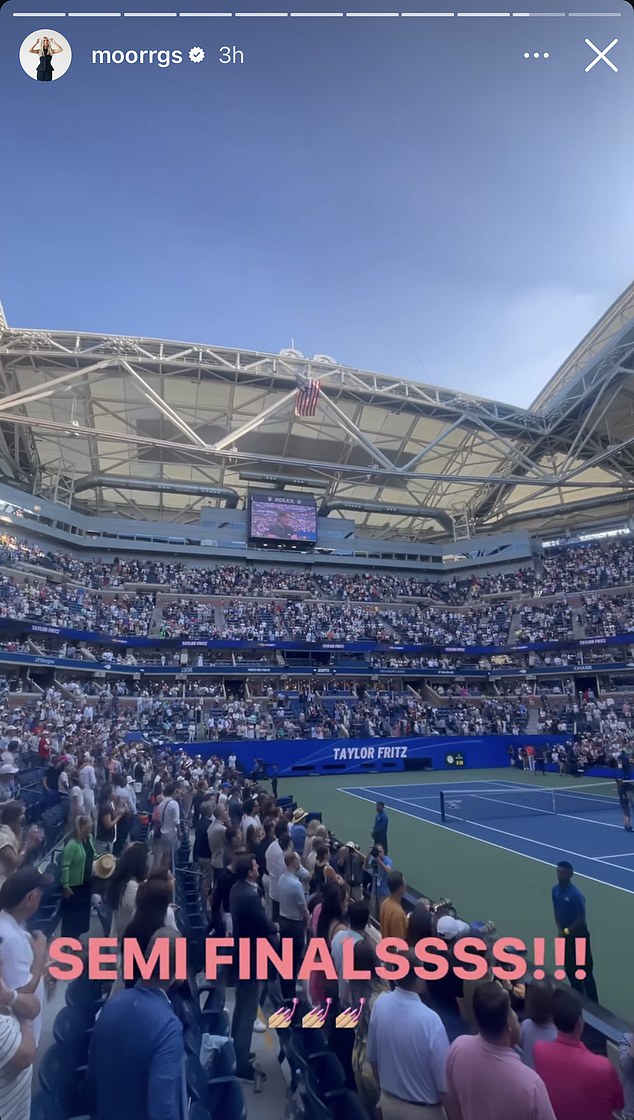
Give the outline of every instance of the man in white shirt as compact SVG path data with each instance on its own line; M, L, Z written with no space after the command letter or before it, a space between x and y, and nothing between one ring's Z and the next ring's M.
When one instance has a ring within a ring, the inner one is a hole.
M224 866L224 852L228 818L225 809L218 804L215 810L210 824L207 830L207 836L210 853L211 874L214 879Z
M268 879L267 888L272 910L272 920L276 923L279 919L279 879L285 870L284 853L290 848L291 844L286 822L279 822L275 828L276 839L267 848L265 856L266 868Z
M341 930L334 934L331 946L331 954L338 977L339 1000L342 1008L349 1006L352 1001L348 981L343 978L343 950L345 940L350 940L354 943L363 939L370 919L370 910L366 902L351 900L348 906L348 914L349 928Z
M0 890L0 971L7 987L24 995L36 994L41 1008L44 1003L44 973L47 957L47 945L45 937L40 931L30 934L26 928L26 924L39 908L42 896L42 875L31 866L18 869L5 882ZM32 1021L36 1045L40 1041L42 1012Z
M449 1043L446 1031L439 1016L421 1001L420 995L424 990L424 981L417 977L415 970L421 964L412 950L402 955L409 965L408 973L401 980L395 980L395 989L378 997L371 1014L367 1046L367 1059L371 1064L381 1091L380 1108L383 1120L440 1120L444 1117L443 1106L446 1091L445 1072Z
M260 817L254 812L255 808L255 801L252 799L247 799L244 803L244 812L241 821L241 827L243 838L246 845L247 841L247 835L249 827L260 828Z
M175 782L168 782L164 789L164 798L159 810L159 818L160 836L156 844L154 854L154 869L166 867L173 871L174 867L176 847L180 838L180 822L181 816L179 800L180 794Z
M97 783L95 772L90 754L85 754L83 763L79 771L79 782L83 795L83 811L86 815L90 815L94 821L96 817L95 794Z
M285 869L278 880L280 937L292 939L293 945L293 978L280 980L283 1000L290 1000L295 996L296 978L299 971L305 948L306 930L309 916L303 887L298 874L301 866L299 856L290 847L284 854Z

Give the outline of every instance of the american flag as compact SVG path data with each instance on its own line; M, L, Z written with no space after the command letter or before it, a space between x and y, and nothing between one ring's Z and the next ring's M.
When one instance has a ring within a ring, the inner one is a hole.
M320 390L320 382L316 380L306 381L301 383L297 390L295 400L295 415L299 417L311 417L315 416Z

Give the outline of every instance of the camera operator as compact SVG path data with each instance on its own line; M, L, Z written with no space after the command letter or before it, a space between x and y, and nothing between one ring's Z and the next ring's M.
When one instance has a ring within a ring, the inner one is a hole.
M386 855L382 844L375 844L370 850L366 858L364 868L370 882L370 906L373 916L378 917L382 903L389 896L389 890L387 882L388 875L393 866L393 860Z

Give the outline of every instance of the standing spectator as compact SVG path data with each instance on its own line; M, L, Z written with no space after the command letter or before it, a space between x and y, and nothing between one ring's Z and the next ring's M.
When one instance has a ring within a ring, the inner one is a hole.
M24 996L7 988L4 982L0 980L0 1116L5 1120L29 1120L31 1108L32 1065L36 1052L36 1043L31 1020L39 1008L39 1003L34 995ZM22 1008L26 1003L26 1010L23 1014Z
M228 816L224 808L218 805L215 810L207 831L207 835L210 853L210 859L212 883L214 883L217 875L224 865L224 854L228 823Z
M279 896L279 918L280 934L282 938L291 938L293 946L293 978L289 980L281 979L282 999L289 1000L295 996L296 979L304 953L308 912L303 887L298 875L301 866L299 856L296 851L288 850L284 856L285 870L280 877L278 886Z
M584 1028L581 996L575 990L561 987L553 995L553 1020L558 1033L554 1042L536 1042L533 1051L535 1069L544 1082L557 1120L611 1120L613 1112L623 1107L623 1092L616 1072L608 1058L591 1053L581 1041Z
M527 986L525 1003L526 1017L521 1023L520 1034L520 1045L524 1062L529 1068L534 1068L533 1053L534 1044L538 1041L553 1041L556 1037L557 1031L552 1018L552 1007L554 991L554 986L549 980L534 981Z
M19 771L12 761L4 761L0 767L0 803L9 801L13 799L15 794L15 776Z
M11 874L0 890L0 974L8 987L24 995L36 995L41 1010L44 1001L44 972L47 955L47 942L40 930L30 935L26 927L28 922L38 910L42 896L42 875L32 867L24 867ZM41 1031L41 1011L33 1021L34 1040L38 1045Z
M339 1003L342 1008L348 1007L352 1002L349 982L343 978L343 947L345 941L350 940L355 944L364 939L370 918L370 911L366 902L353 900L348 905L348 916L349 928L342 929L335 933L332 939L331 954L338 977Z
M96 852L92 836L93 825L92 816L80 815L76 820L73 834L64 847L61 864L61 884L63 893L61 937L78 938L89 930L91 909L91 885L93 864L96 858Z
M166 783L164 791L164 798L159 811L159 836L155 839L154 854L154 869L165 867L174 869L175 854L179 837L180 821L181 817L179 800L180 794L174 781Z
M202 903L205 911L207 907L211 885L212 868L211 863L211 852L209 844L208 832L212 814L212 806L210 800L200 803L198 810L194 807L194 815L196 819L194 826L194 841L192 857L194 862L197 863L200 874L200 887Z
M119 860L108 882L106 890L106 901L112 911L112 924L111 935L121 939L134 914L139 885L146 879L148 862L147 849L144 843L136 842L129 845Z
M315 905L311 918L311 931L314 936L323 940L330 951L332 942L337 933L347 928L346 913L347 897L345 884L337 880L325 882L322 900ZM338 992L338 985L326 980L322 971L314 970L310 975L308 987L310 1001L313 1005L322 1004L328 997L335 998Z
M440 1017L451 1041L466 1031L464 997L464 980L457 975L455 967L457 963L454 953L456 943L460 938L469 934L471 927L450 915L443 915L437 920L436 935L447 942L449 967L445 975L436 979L431 979L427 982L428 1002Z
M336 871L348 886L351 898L361 900L363 887L364 859L355 841L349 841L338 849L334 866Z
M301 808L297 808L294 812L291 820L290 835L294 850L298 853L301 860L304 853L304 849L307 835L307 829L305 823L308 813Z
M116 812L112 796L112 790L109 785L103 789L97 812L96 848L97 854L111 853L116 839L118 821L123 814L123 808Z
M93 1100L93 1116L98 1120L179 1120L184 1120L187 1115L186 1089L184 1077L185 1055L182 1026L166 994L175 982L176 962L175 946L177 935L173 929L158 928L148 946L150 952L159 938L168 941L170 947L168 976L160 979L158 962L150 979L138 981L133 987L117 993L108 1001L97 1019L90 1048L88 1082Z
M131 776L125 780L120 774L113 778L113 795L115 802L115 807L118 812L122 811L117 826L117 833L115 842L113 846L113 853L117 858L121 855L125 848L135 813L137 809L136 796L133 786L134 782Z
M210 927L219 937L231 936L232 930L231 924L230 903L231 891L237 880L236 873L236 866L239 858L249 854L243 845L231 850L228 864L222 868L215 876L210 908Z
M146 880L139 885L136 896L135 910L131 921L124 931L123 937L136 940L142 953L147 956L148 947L157 931L165 927L176 930L176 923L174 913L174 879L169 869L160 869L151 873ZM135 982L141 977L135 965L134 976L125 979L125 987L133 987Z
M445 1091L445 1069L449 1045L447 1036L439 1017L423 1003L420 997L424 990L424 983L415 973L421 962L409 949L405 957L410 967L404 977L395 981L395 989L377 998L370 1019L367 1047L367 1059L371 1063L380 1091L380 1109L382 1120L442 1120Z
M268 892L271 902L273 922L279 920L279 880L285 869L284 855L291 843L286 821L279 821L275 827L275 839L267 849L265 858L268 881Z
M511 1007L508 993L496 981L479 986L473 995L473 1011L479 1030L478 1035L462 1035L451 1044L447 1061L447 1089L446 1110L449 1120L556 1120L543 1082L535 1072L523 1064L516 1048L519 1041L519 1024Z
M83 803L83 792L79 783L79 776L75 773L71 773L70 780L69 807L68 827L73 833L78 817L84 814Z
M387 838L388 828L388 816L385 810L385 806L383 802L376 802L376 812L374 824L372 832L372 838L375 845L381 845L386 856L388 852L388 842Z
M192 827L196 831L201 811L201 807L203 802L207 796L208 790L208 782L204 779L200 779L197 784L195 793L192 799Z
M367 1044L371 1015L378 997L389 990L386 982L380 979L377 974L378 959L374 948L369 941L362 938L354 944L354 966L357 973L370 973L371 980L350 980L348 1002L341 1002L342 1009L348 1005L358 1008L364 1000L353 1041L352 1069L356 1087L368 1116L375 1117L380 1097L380 1089L371 1064L367 1057Z
M251 1037L260 999L261 983L255 978L257 965L256 947L258 938L270 938L278 931L267 918L258 890L258 865L254 857L245 854L236 861L236 882L231 890L230 907L234 939L247 938L251 945L249 978L238 977L235 992L235 1003L231 1029L236 1055L236 1073L238 1077L251 1082L255 1080L255 1069L250 1060Z
M83 812L91 816L95 819L96 814L95 793L97 786L97 781L92 759L90 754L86 753L79 771L79 783L82 790L83 798Z
M0 888L8 876L22 866L30 853L38 847L40 842L39 835L36 829L30 828L23 840L23 828L25 816L25 807L22 801L7 801L0 809Z
M407 916L402 905L402 900L406 889L406 885L403 874L398 871L390 871L387 881L389 895L382 904L380 911L380 922L381 936L385 938L390 937L407 939Z
M256 812L256 804L253 798L249 798L245 800L243 807L244 811L240 824L244 844L248 844L248 837L247 835L249 828L259 829L261 823L259 817Z
M552 888L552 900L555 919L559 936L565 937L565 970L571 987L584 994L594 1002L598 1002L598 995L593 973L593 962L589 932L586 922L585 898L571 881L574 873L572 865L567 861L560 861L557 866L558 883ZM576 968L575 939L584 939L586 943L585 969L586 973L585 980L576 979Z

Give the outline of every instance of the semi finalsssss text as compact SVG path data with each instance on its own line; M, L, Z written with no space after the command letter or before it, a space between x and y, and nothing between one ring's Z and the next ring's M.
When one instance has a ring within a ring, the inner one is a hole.
M371 971L354 968L354 939L343 940L341 977L337 972L326 942L323 938L311 938L298 968L293 963L293 939L285 938L272 942L264 938L207 938L205 942L205 976L210 981L223 980L223 969L231 968L239 979L265 981L274 970L282 979L308 980L312 973L321 972L327 980L363 981L371 979ZM188 945L185 937L173 939L158 938L147 957L136 939L126 937L119 946L117 938L90 938L86 947L74 938L58 938L51 941L49 972L55 980L73 980L85 974L91 979L104 981L156 977L184 981L188 974ZM479 937L462 937L452 948L440 938L430 937L421 940L412 948L420 964L413 969L421 979L433 981L443 978L451 968L461 980L484 979L492 971L494 978L519 981L527 972L526 954L530 952L536 965L531 971L535 979L544 977L546 938L536 938L528 945L519 938L501 936L491 946ZM376 975L391 982L402 978L410 970L410 961L404 956L409 947L402 938L383 938L375 944L377 959ZM563 979L566 939L554 938L555 979ZM578 979L585 975L586 940L577 937L574 941Z

